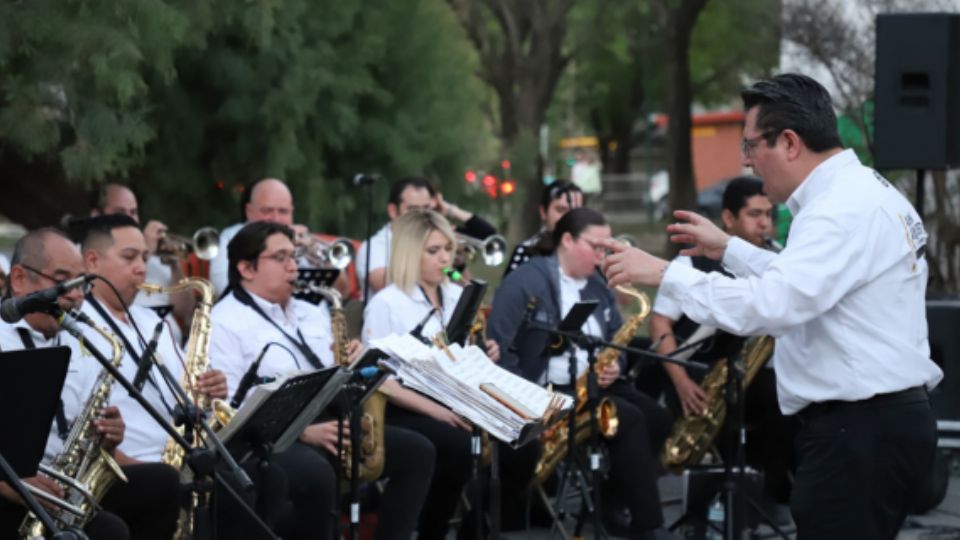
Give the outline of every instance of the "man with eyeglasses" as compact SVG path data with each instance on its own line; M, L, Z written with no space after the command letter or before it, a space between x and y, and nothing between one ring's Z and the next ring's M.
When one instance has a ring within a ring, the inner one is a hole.
M630 282L659 287L676 299L689 318L740 335L771 335L777 338L774 360L782 413L796 416L800 425L794 444L797 464L790 505L800 538L894 538L923 482L930 475L936 444L936 425L927 394L944 376L931 358L924 311L928 267L924 254L927 237L920 217L898 190L874 171L862 165L853 151L842 149L830 95L819 83L804 75L784 74L753 85L740 93L747 111L743 145L744 163L763 179L764 189L773 201L786 202L794 215L787 247L777 255L726 234L706 219L689 212L675 213L681 222L667 227L676 242L695 244L681 253L715 258L741 279L731 279L716 273L708 274L610 242L616 253L607 258L605 270L612 286Z
M115 457L127 477L128 482L117 482L106 494L101 503L104 509L84 529L91 538L115 539L132 538L154 538L166 540L172 535L176 520L179 479L175 470L163 464L134 464L117 448L124 439L125 429L124 420L117 405L111 405L100 411L96 424L102 447ZM44 462L49 464L64 448L64 442L74 422L94 390L95 382L102 369L101 365L85 351L73 337L61 332L57 321L51 313L28 313L22 320L12 324L0 323L0 349L7 351L62 346L71 348L70 362L60 401L44 453ZM81 257L75 245L59 231L47 228L29 232L18 241L14 249L10 283L12 296L19 297L54 286L58 283L81 275L84 269ZM16 531L26 512L8 485L0 482L0 538L15 537ZM25 480L36 487L57 496L63 497L63 486L42 474ZM78 308L83 301L83 291L78 288L64 293L58 300L59 308L65 311Z
M258 377L273 379L291 372L320 369L334 365L333 341L330 315L326 308L292 297L293 283L297 276L292 229L272 222L256 222L245 225L228 245L230 292L214 308L211 315L212 326L211 363L226 373L230 395L235 397L239 383L256 359L260 358ZM416 526L433 470L435 449L428 439L412 431L391 426L384 426L385 476L390 478L383 495L375 538L409 538ZM339 467L337 456L337 421L313 423L305 429L298 442L274 462L278 463L294 488L306 478L316 477L332 491L311 508L310 526L302 527L305 534L329 531L337 508L332 490L334 479L333 467ZM352 340L349 346L350 359L356 358L362 351L358 341ZM264 346L276 343L264 352Z
M571 209L583 206L583 194L580 187L568 180L558 179L543 188L539 205L539 211L542 224L541 229L536 233L516 246L507 261L507 266L504 272L504 277L511 272L537 254L537 247L544 237L549 237L559 219Z

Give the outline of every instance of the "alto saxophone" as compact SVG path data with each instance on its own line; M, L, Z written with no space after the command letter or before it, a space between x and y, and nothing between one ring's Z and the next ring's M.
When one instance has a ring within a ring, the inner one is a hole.
M675 423L673 433L664 444L663 461L666 466L678 470L699 464L707 450L711 447L725 420L726 404L722 390L727 378L727 358L715 363L702 382L701 387L706 394L707 405L703 414L691 415L680 419ZM774 339L770 336L751 337L744 346L742 356L744 362L743 389L747 388L761 368L774 353Z
M387 398L385 394L377 390L364 402L360 422L361 432L359 449L360 453L358 479L363 482L373 482L382 476L385 461L384 448L384 415ZM313 287L312 290L326 299L330 305L331 325L335 361L337 365L345 366L349 364L347 325L340 293L335 289L328 287ZM345 478L350 478L351 472L352 448L348 447L343 450L342 461Z
M534 484L541 484L549 478L558 464L564 459L568 448L569 427L566 421L561 421L545 431L541 436L543 451L536 466L533 480ZM612 343L622 346L628 344L643 324L651 309L651 302L645 293L619 285L616 290L636 299L639 305L639 312L628 319L618 330L612 339ZM576 379L576 409L572 414L576 414L576 430L574 434L575 444L580 445L590 434L590 411L586 408L588 401L588 375L586 371ZM616 404L608 398L602 398L598 404L595 413L598 431L605 438L615 437L619 427ZM594 369L597 374L619 361L621 351L613 347L606 347L597 354Z
M61 512L57 519L58 524L66 528L82 529L98 511L98 503L116 481L127 482L127 478L114 459L101 445L100 436L96 433L95 420L108 402L113 380L108 370L104 367L97 377L93 392L74 421L61 453L55 458L51 467L40 466L40 470L64 485L64 501L54 500L54 504L74 510ZM112 350L111 364L118 369L123 358L123 347L115 336L87 319L83 320L110 343ZM34 514L30 513L24 519L19 530L20 537L27 539L42 538L46 533L44 526ZM72 334L79 334L71 315L61 315L61 326Z
M151 284L143 284L138 287L148 294L161 293L174 293L196 288L201 294L198 304L194 312L184 358L185 369L180 382L186 392L191 393L197 388L199 376L208 370L209 362L210 332L211 327L210 314L214 300L214 288L207 279L192 277L181 280L175 285L167 287ZM198 409L205 411L212 409L214 418L210 425L215 431L225 426L232 416L234 411L225 401L216 399L209 402L205 395L197 393L192 398ZM182 484L190 484L193 480L193 471L184 464L185 451L172 437L167 441L160 460L180 471ZM193 534L193 519L195 511L201 501L195 492L191 498L189 507L181 510L175 538L190 538ZM186 433L184 426L177 426L178 431L189 441L193 438L193 433Z

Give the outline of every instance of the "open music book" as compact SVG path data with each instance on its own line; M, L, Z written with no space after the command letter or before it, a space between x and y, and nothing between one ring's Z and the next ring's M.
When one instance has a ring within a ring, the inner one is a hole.
M540 429L553 418L572 407L573 401L570 397L550 391L502 368L488 358L481 348L474 346L462 347L454 343L444 349L428 346L408 334L396 334L373 340L370 345L391 356L384 362L396 372L403 385L429 396L472 422L495 438L512 445L525 444L535 427Z

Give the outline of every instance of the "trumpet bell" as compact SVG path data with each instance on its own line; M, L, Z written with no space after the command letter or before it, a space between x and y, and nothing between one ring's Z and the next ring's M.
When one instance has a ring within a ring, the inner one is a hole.
M472 261L480 253L486 266L498 266L503 263L506 255L506 241L504 237L500 235L492 235L482 240L465 235L459 234L457 236L458 243L462 248L468 261Z
M213 260L219 254L220 246L219 247L220 239L219 232L211 226L199 228L194 234L192 238L193 244L193 250L197 257L202 260Z

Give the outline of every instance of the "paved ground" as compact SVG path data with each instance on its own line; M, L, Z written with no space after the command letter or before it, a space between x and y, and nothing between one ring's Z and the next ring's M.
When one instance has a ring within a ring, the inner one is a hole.
M950 480L947 496L938 508L921 516L910 516L906 525L899 535L897 540L960 540L960 471L955 465ZM665 501L664 512L667 522L672 523L681 515L680 506L679 501L682 489L680 476L666 476L660 479L661 497ZM558 534L551 535L548 529L533 529L526 532L505 533L504 538L515 540L538 540L550 538L563 538ZM761 527L753 538L775 538L770 528ZM588 538L593 538L592 531L588 526L584 534ZM791 533L790 538L795 538Z

